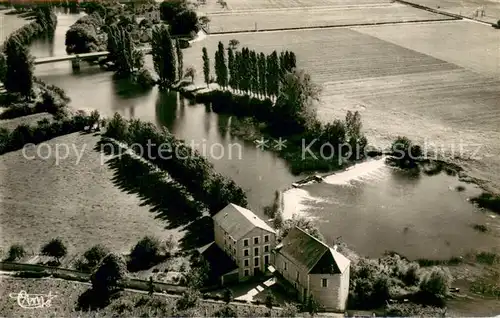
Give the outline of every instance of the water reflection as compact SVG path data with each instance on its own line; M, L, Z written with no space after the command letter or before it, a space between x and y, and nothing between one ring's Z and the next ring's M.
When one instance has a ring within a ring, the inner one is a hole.
M156 122L159 126L163 126L167 127L170 131L175 130L175 123L177 111L177 104L178 98L176 92L163 91L159 91L157 95L156 104Z

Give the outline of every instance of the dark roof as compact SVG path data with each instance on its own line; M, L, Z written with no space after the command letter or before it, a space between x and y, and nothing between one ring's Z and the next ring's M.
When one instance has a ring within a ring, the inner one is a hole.
M238 240L244 236L249 232L256 227L263 229L271 233L276 233L270 226L251 211L247 209L234 204L230 203L213 217L214 221L224 229L233 239Z
M296 264L306 268L308 273L316 274L317 273L340 273L344 271L350 263L348 259L334 249L310 235L304 231L297 227L291 229L280 245L281 245L279 252Z

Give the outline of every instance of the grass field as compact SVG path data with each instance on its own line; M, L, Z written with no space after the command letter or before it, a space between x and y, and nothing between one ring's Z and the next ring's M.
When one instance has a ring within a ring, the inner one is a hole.
M364 127L370 142L376 145L386 146L398 135L405 135L420 142L425 140L436 143L448 154L454 146L457 155L461 141L465 154L471 155L480 146L480 160L458 160L472 176L492 181L489 185L492 190L500 191L500 158L493 155L500 153L499 99L500 95L499 67L495 55L497 51L494 30L490 27L471 22L456 21L437 23L298 31L254 33L210 36L204 41L195 44L185 54L185 65L193 64L198 70L202 70L201 47L206 46L212 60L218 42L228 43L230 39L239 39L241 47L246 46L269 54L273 50L290 50L296 53L299 68L307 70L315 81L323 86L322 102L319 106L320 117L326 120L345 116L346 110L359 110L362 115ZM202 77L200 72L196 81L201 85ZM480 33L485 35L485 41L478 38Z
M500 2L496 1L480 0L441 0L437 1L433 0L410 0L410 2L429 7L442 11L461 15L472 18L478 19L478 20L490 23L496 23L500 18ZM474 11L481 7L484 7L484 17L479 16L474 17Z
M227 9L223 9L215 0L207 0L207 4L199 7L200 10L206 12L221 12L245 10L281 9L296 8L325 7L355 5L353 6L376 4L385 3L389 3L389 0L310 0L233 0L227 0Z
M310 9L251 12L215 14L210 15L209 33L244 31L284 29L306 27L333 26L359 24L398 22L413 21L420 21L452 19L446 16L425 11L399 4L388 4L383 5L343 8L332 8Z
M70 258L98 243L104 244L114 251L127 253L134 244L145 235L154 235L164 240L172 233L177 240L181 234L177 229L167 229L169 222L162 218L155 218L157 214L151 212L152 208L147 202L141 199L135 194L120 190L114 183L116 171L110 169L108 165L101 165L101 153L93 150L100 137L75 133L50 140L46 144L50 146L53 154L46 160L39 158L32 160L25 158L21 150L0 156L0 190L1 248L6 249L13 243L22 243L30 250L37 252L42 244L57 236L61 237L67 244ZM67 158L56 165L55 148L57 144L68 145L71 149ZM28 156L36 155L36 150L26 150ZM77 153L74 149L83 154L77 165ZM47 148L39 148L43 157L47 153ZM70 261L66 259L63 263Z
M53 116L51 114L45 113L39 113L35 114L10 119L0 120L0 127L5 128L9 130L13 130L18 126L22 124L29 125L36 125L38 121L45 119L52 120Z

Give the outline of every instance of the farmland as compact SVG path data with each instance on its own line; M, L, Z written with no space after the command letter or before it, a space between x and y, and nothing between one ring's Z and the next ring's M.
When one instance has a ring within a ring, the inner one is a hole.
M59 235L68 245L68 253L72 255L79 253L100 242L116 252L128 252L132 245L146 234L155 235L163 240L171 234L178 238L180 234L178 230L167 230L168 222L163 219L156 219L156 214L150 212L151 206L145 203L136 195L120 190L114 183L114 171L107 165L101 165L101 154L93 149L100 137L89 135L72 134L53 139L46 143L52 150L52 155L46 160L39 158L31 160L24 157L21 150L0 156L0 211L2 240L0 245L4 250L14 243L23 243L29 251L38 252L40 245ZM68 157L56 165L54 150L56 144L67 145L71 150ZM80 153L83 149L81 160L77 164L77 155L73 147ZM37 152L33 149L25 151L29 157ZM43 157L47 153L47 148L39 148Z
M292 9L277 12L273 10L248 13L249 12L216 14L210 15L211 22L209 25L209 33L214 33L243 31L266 30L271 30L297 28L334 26L358 24L386 23L412 21L422 21L452 19L446 16L425 11L399 4L386 4L384 5L377 5L357 7L310 9L290 10Z
M239 39L240 47L246 46L268 54L273 50L290 50L296 53L299 67L307 70L315 81L323 86L322 101L318 109L321 118L328 120L344 116L347 110L360 110L369 141L375 145L386 146L396 135L405 135L416 140L439 143L443 153L450 153L453 146L458 149L460 141L465 153L471 155L481 145L479 160L465 160L460 163L475 177L489 180L493 190L500 189L500 160L492 155L500 152L498 141L500 137L498 103L500 82L498 78L499 70L495 57L495 30L487 26L465 21L455 21L423 24L399 25L277 32L254 33L212 36L202 42L196 43L185 54L185 64L191 64L202 70L201 49L205 45L212 59L218 42L228 43L230 39ZM480 31L485 36L486 40L477 38ZM199 75L197 80L200 85L202 80Z
M258 10L277 9L302 8L322 7L345 6L354 5L354 6L386 3L391 2L387 0L324 0L261 0L227 0L227 9L223 9L215 0L207 0L207 4L200 6L200 11L211 12L217 12Z
M410 2L429 7L442 11L465 16L470 18L474 18L489 23L496 23L500 18L500 2L493 0L463 0L459 1L453 0L442 0L438 1L428 0L411 0ZM479 16L474 17L474 11L481 7L484 7L484 17Z

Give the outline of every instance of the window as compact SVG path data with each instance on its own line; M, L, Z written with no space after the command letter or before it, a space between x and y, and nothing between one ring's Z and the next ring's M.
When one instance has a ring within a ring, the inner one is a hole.
M288 263L284 262L284 270L287 270L287 264Z
M249 259L245 259L244 262L244 266L247 267L249 266Z
M264 248L264 252L269 252L269 248L270 246L269 245L265 245Z
M244 271L244 276L249 276L249 271L250 270L246 269Z
M244 239L243 242L243 243L245 247L249 246L249 240L248 239Z
M255 247L254 250L254 256L258 256L259 254L259 247Z
M264 258L264 263L266 267L267 267L267 266L269 263L269 255L265 255Z
M244 249L244 250L243 253L244 251L244 256L249 256L249 249Z
M227 241L228 240L224 239L224 245L227 245Z
M298 281L300 277L300 275L298 271L296 271L296 280Z
M259 244L259 237L254 237L254 244Z
M264 238L264 242L267 242L265 243L269 242L269 235L265 235Z
M326 288L328 284L328 280L324 278L322 280L322 287Z
M254 260L254 266L257 267L259 266L259 257L255 257Z

